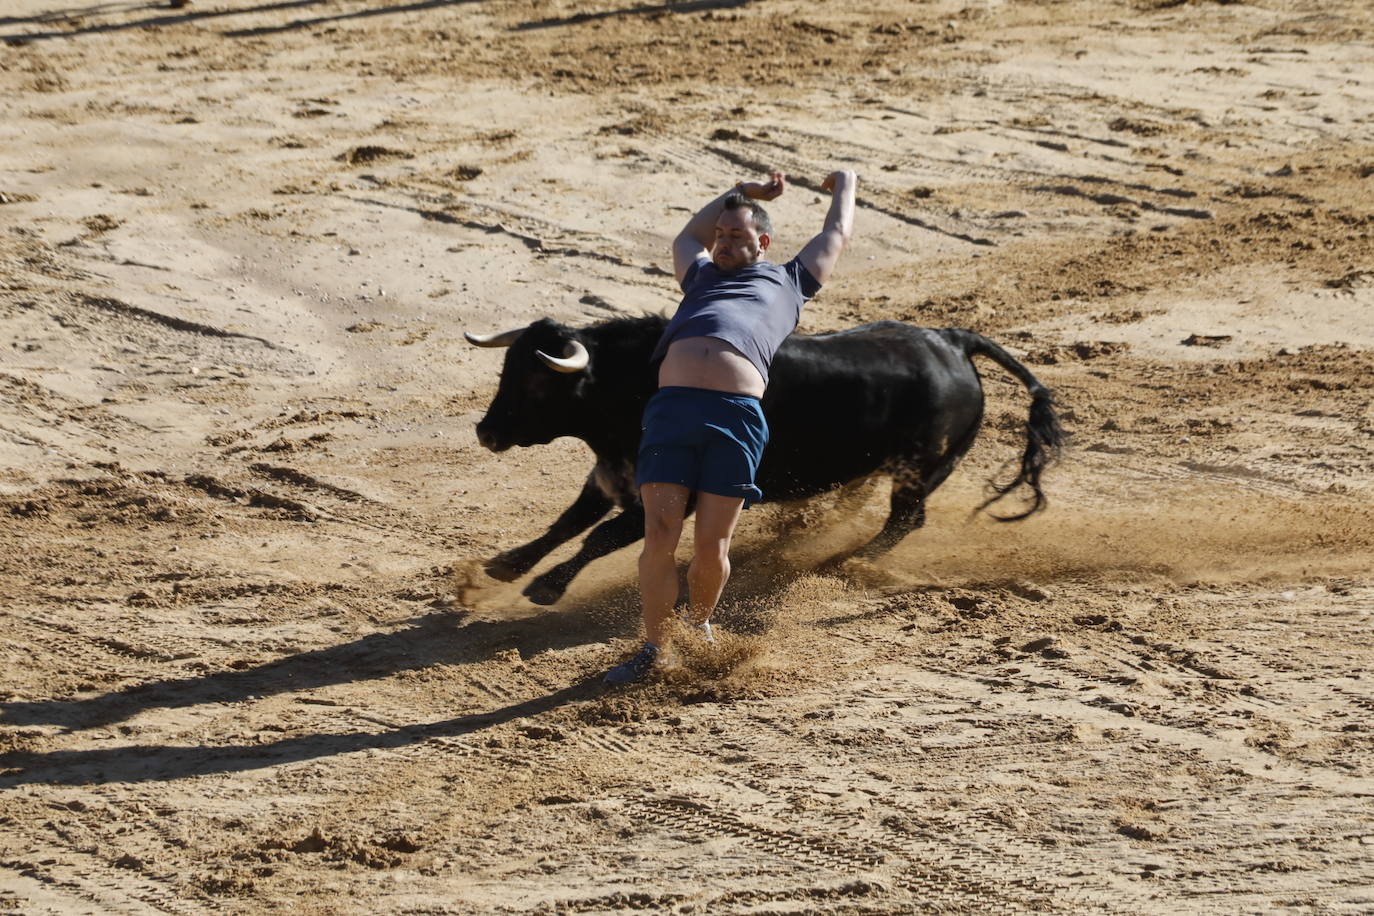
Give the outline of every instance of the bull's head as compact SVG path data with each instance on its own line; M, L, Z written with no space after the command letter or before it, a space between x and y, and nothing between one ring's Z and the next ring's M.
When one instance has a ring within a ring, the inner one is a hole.
M498 452L517 445L522 447L547 443L562 436L575 434L575 421L581 413L582 391L590 375L590 353L576 331L545 318L524 328L491 335L464 334L474 346L507 348L497 392L485 415L475 428L481 445Z

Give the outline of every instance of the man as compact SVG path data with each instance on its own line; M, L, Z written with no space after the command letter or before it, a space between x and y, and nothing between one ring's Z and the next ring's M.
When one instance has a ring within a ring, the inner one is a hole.
M623 684L641 679L651 668L669 638L669 620L679 592L675 555L690 498L695 493L695 552L688 570L689 603L685 620L711 641L710 618L730 572L728 550L741 509L763 497L753 480L769 433L760 405L773 355L797 325L802 306L826 283L852 232L856 179L853 171L835 171L821 185L833 197L822 229L792 261L777 266L765 258L772 241L771 220L757 201L773 200L785 192L785 175L775 171L768 182L744 182L706 205L690 219L673 244L675 274L685 296L654 351L660 388L646 406L636 477L645 511L645 538L639 566L646 644L636 656L606 673L606 683Z

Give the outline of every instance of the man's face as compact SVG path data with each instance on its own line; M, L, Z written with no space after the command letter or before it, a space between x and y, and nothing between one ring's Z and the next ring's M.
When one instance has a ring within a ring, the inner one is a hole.
M771 241L767 234L760 234L754 225L752 213L746 208L724 210L716 222L715 237L711 252L712 261L719 270L730 272L757 262L762 257Z

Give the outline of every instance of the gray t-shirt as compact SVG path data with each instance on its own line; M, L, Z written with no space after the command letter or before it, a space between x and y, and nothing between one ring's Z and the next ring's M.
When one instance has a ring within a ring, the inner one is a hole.
M721 339L735 347L758 369L766 385L772 358L784 340L797 326L802 306L820 290L820 284L797 258L780 265L762 260L732 272L720 271L704 254L688 268L681 285L685 296L657 344L651 362L655 366L663 359L670 344L677 340L703 336Z

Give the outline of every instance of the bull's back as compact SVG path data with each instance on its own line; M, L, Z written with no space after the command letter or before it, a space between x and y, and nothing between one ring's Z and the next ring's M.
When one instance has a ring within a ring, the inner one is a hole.
M829 335L790 335L774 359L763 404L772 434L757 479L767 499L788 499L814 495L876 472L893 458L909 456L919 464L939 462L953 443L969 441L981 418L983 401L978 376L954 333L891 322L881 322Z

